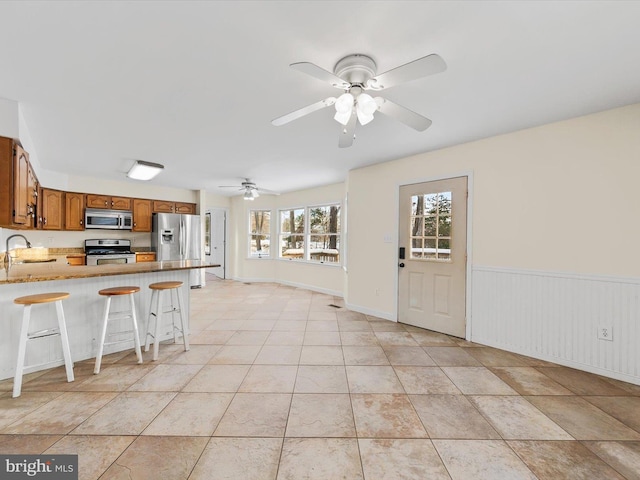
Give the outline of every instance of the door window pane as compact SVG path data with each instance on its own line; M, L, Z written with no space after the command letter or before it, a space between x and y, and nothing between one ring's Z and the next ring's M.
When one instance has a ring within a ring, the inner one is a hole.
M411 252L411 258L449 261L451 257L450 245L451 233L451 192L440 192L435 194L415 195L411 196L411 220L410 224Z

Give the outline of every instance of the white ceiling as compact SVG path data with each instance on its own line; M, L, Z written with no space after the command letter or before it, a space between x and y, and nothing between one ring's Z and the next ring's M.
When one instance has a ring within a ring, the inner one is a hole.
M266 189L287 191L343 181L350 169L640 101L640 2L524 2L312 1L298 2L182 1L40 2L0 1L0 97L20 102L42 167L52 171L121 180L135 158L164 164L167 168L152 183L229 194L216 186L238 183L247 176ZM293 62L307 61L331 71L338 59L352 53L368 54L377 62L379 73L435 52L449 64L446 72L385 90L386 97L432 119L432 127L420 133L379 114L367 127L358 126L353 147L338 149L339 125L328 108L281 127L271 126L271 119L340 92L326 84L288 67Z

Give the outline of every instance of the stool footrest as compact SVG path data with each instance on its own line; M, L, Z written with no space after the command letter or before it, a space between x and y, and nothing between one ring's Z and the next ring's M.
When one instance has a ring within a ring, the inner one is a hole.
M130 338L128 339L119 340L108 342L104 342L104 346L119 344L134 341Z
M109 333L107 333L106 337L112 337L127 334L131 334L136 332L133 330L127 330L125 331L121 331Z
M120 320L130 318L132 318L132 315L130 311L120 311L116 312L111 312L108 319L109 321L114 320Z
M51 336L60 335L60 332L58 328L49 328L51 329L47 329L35 332L30 333L27 335L27 339L30 340L46 337Z

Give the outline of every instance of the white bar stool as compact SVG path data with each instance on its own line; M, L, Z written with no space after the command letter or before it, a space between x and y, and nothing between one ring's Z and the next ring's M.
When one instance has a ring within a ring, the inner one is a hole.
M112 336L133 333L135 349L139 364L143 363L139 333L134 298L134 293L140 292L140 288L136 286L122 286L103 289L98 292L100 296L105 296L105 301L103 319L101 328L99 345L94 368L94 374L98 374L100 370L104 346L130 341L130 339L119 340L105 343L108 323L111 320L131 318L132 326L133 330L116 332L109 335ZM111 300L113 296L128 295L130 308L131 309L117 312L110 312Z
M22 379L24 371L24 365L27 341L43 337L59 335L61 339L63 353L68 383L74 381L73 364L71 358L62 301L71 295L65 292L56 292L54 293L47 293L25 296L14 299L14 303L24 306L23 316L18 349L18 355L14 380L13 397L19 397L21 393ZM50 303L55 302L58 324L58 328L51 328L43 330L37 332L29 333L29 327L31 311L31 305Z
M178 281L166 281L150 284L149 287L152 291L152 293L147 324L147 329L145 345L145 353L149 350L151 338L153 339L153 359L155 362L158 358L160 335L159 330L163 313L171 313L174 340L177 344L178 337L178 333L182 334L184 347L184 351L190 350L188 339L188 332L185 326L185 321L182 312L182 293L181 288L184 282ZM169 291L169 310L162 311L164 307L161 301L163 291ZM179 314L180 320L180 328L176 327L175 318L175 313ZM178 307L176 308L173 302L173 295L172 291L176 293L177 303ZM156 320L152 334L151 326L152 317ZM154 300L155 302L155 311L154 308Z

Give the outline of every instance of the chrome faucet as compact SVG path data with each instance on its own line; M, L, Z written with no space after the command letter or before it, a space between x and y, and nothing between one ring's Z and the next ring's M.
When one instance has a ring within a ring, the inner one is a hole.
M21 237L26 243L27 248L32 248L31 244L24 235L20 234L16 234L9 236L6 240L6 244L5 257L4 262L7 270L8 270L11 264L11 257L9 251L9 244L11 239L15 237Z

